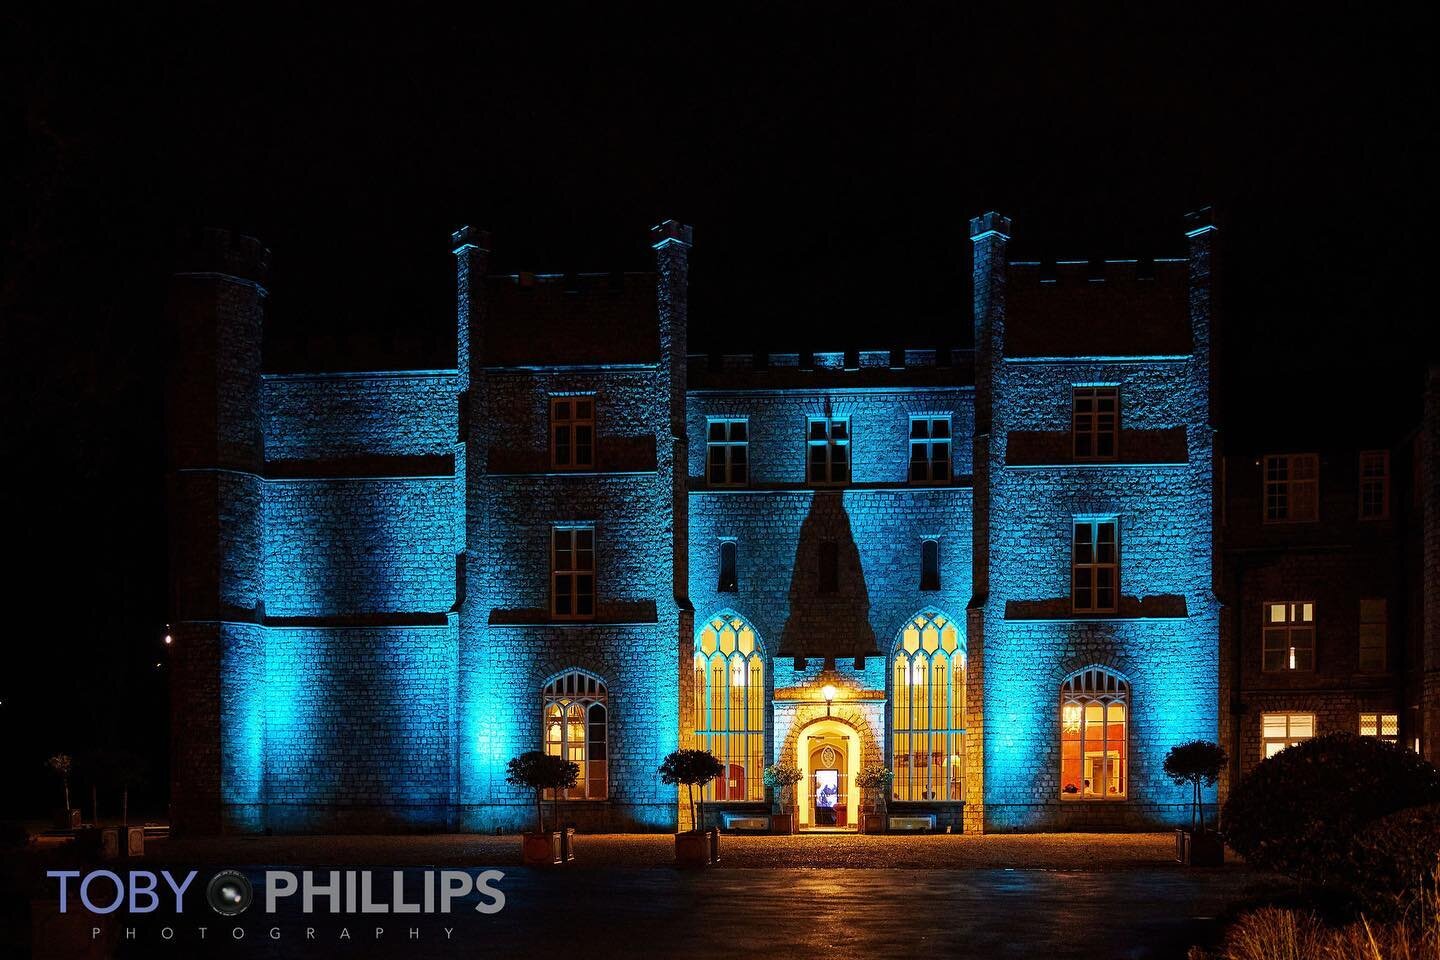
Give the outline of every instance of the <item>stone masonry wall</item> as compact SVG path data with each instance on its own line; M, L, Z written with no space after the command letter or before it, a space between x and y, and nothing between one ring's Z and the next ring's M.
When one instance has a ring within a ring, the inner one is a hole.
M262 383L261 414L267 461L450 454L456 430L456 378L453 371L408 371L335 374L267 374Z
M264 569L266 613L273 617L406 613L449 611L455 602L455 556L461 550L459 514L454 483L448 478L407 477L403 478L269 481L265 486Z

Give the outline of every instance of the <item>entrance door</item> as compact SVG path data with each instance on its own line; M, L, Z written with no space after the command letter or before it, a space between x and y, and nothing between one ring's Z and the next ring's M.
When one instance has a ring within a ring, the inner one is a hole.
M814 821L816 826L833 826L842 825L837 822L837 804L840 794L839 771L832 769L815 771L813 775L814 783L814 803L816 815ZM839 808L839 816L844 817L844 805Z
M806 738L810 777L809 786L809 826L847 828L854 823L848 795L850 739L849 735L813 734Z

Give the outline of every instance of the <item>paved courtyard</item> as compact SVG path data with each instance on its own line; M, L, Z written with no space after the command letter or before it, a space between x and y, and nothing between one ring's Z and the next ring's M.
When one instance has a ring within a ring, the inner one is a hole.
M1172 834L1068 834L891 836L848 834L801 834L789 836L722 835L720 869L782 867L880 867L938 869L1019 868L1109 870L1145 865L1162 866L1172 863L1174 842ZM227 865L293 863L346 865L439 866L520 865L519 841L516 836L447 835L379 836L235 837L151 841L148 859ZM583 870L622 867L672 867L673 839L671 834L613 834L576 836L574 869Z

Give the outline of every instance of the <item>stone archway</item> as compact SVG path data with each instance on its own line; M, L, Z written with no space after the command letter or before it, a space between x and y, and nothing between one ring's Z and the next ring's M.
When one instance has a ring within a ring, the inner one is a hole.
M797 786L797 800L799 807L799 827L810 828L816 826L815 788L817 770L835 770L844 776L837 784L844 806L843 812L835 812L844 821L833 825L850 828L858 823L861 807L861 792L855 785L856 778L866 766L882 763L883 751L867 713L883 705L852 701L833 704L828 713L823 703L794 703L783 745L778 752L781 761L799 767L805 776ZM814 759L819 751L832 746L835 751L824 761Z

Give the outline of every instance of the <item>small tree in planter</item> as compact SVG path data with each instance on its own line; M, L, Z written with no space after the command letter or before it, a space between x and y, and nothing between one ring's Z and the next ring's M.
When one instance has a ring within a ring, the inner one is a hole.
M893 771L880 764L873 764L864 768L857 778L857 785L863 790L870 790L876 799L872 813L867 813L864 822L865 832L883 832L885 824L886 802L894 777Z
M794 805L793 786L804 778L803 772L795 766L777 763L766 767L763 772L764 784L777 793L780 812L772 821L773 832L788 834L794 832Z
M1193 865L1218 865L1223 862L1223 843L1218 835L1207 833L1202 795L1202 786L1214 786L1228 758L1223 748L1213 742L1198 740L1172 747L1163 762L1163 771L1179 786L1191 785L1192 791L1190 831L1181 831L1180 842L1182 846L1180 859Z
M46 766L56 774L62 781L64 804L58 822L62 829L69 829L73 827L69 780L73 765L71 756L61 752L47 759Z
M543 796L545 789L554 791L552 803L556 830L561 829L559 818L559 791L575 786L578 779L579 768L576 763L539 751L528 751L510 760L507 766L506 781L512 785L529 788L534 791L537 819L536 832L522 837L522 851L526 863L547 863L560 862L569 851L557 849L555 834L546 832L543 815Z
M667 785L685 785L692 816L692 831L675 833L677 862L688 864L704 864L718 859L718 836L716 831L702 829L703 799L697 804L695 797L695 786L703 787L724 772L724 765L707 750L683 749L667 754L659 768L660 779Z

